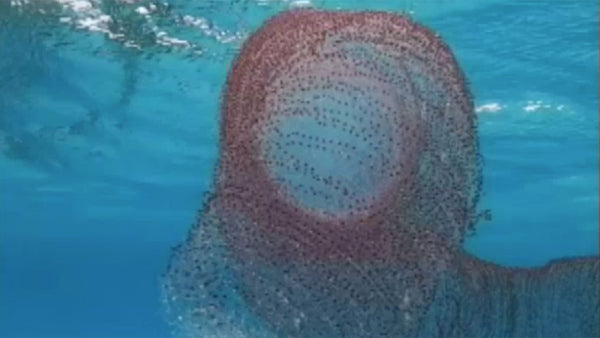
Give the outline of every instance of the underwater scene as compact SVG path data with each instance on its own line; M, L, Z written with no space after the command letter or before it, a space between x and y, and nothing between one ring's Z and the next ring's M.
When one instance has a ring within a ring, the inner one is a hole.
M593 0L460 0L0 0L0 337L598 337L600 333L600 276L598 209L598 2Z

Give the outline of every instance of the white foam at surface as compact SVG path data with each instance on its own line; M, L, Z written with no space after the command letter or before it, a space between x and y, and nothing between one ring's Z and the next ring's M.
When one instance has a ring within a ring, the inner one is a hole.
M186 40L184 40L163 35L163 36L157 39L157 43L162 45L169 46L187 47L191 47L191 44Z
M90 10L93 8L91 3L88 1L83 0L80 0L76 1L71 1L70 5L73 10L77 12L86 11L86 10Z
M199 28L202 32L206 36L215 38L218 41L222 43L228 43L244 39L245 38L244 34L238 32L231 34L217 28L212 28L207 19L194 17L190 15L183 15L182 20L183 24L193 27Z
M99 0L53 0L62 6L68 16L64 16L59 19L59 22L72 25L76 28L86 30L92 32L104 33L109 38L115 40L123 39L124 35L120 33L115 33L111 32L108 25L113 19L98 8ZM164 34L157 39L158 44L166 46L184 47L188 48L194 46L188 41L168 36ZM141 6L137 7L136 12L141 15L149 19L150 13L156 10L156 6L152 4L147 7ZM132 41L122 41L123 45L127 47L140 49L139 45ZM25 0L12 0L10 5L19 6L28 2ZM138 0L118 0L122 3L133 4Z
M136 12L139 14L143 15L147 15L151 12L146 8L147 7L141 6L137 8L136 7Z
M56 0L54 1L62 5L64 10L70 12L74 15L74 18L66 17L61 17L59 21L65 23L74 24L76 28L83 29L93 32L97 32L106 33L111 38L116 38L116 36L109 31L108 24L113 20L110 16L105 14L93 5L98 3L96 1L80 0Z
M476 113L491 112L496 112L500 111L503 107L498 103L488 103L490 104L486 104L479 106L476 107L475 110Z
M184 24L191 26L197 27L204 30L209 29L209 26L207 20L203 18L196 18L190 15L186 15L182 17Z
M305 7L310 6L312 5L310 1L311 0L295 0L290 3L290 7Z
M78 27L86 29L90 31L95 31L109 34L112 33L108 30L107 25L112 19L109 15L101 15L97 17L89 17L78 20L77 23Z
M59 22L80 30L104 34L110 39L118 41L125 47L141 49L140 45L131 40L125 40L126 34L110 31L110 23L116 20L101 10L102 0L51 0L61 6L64 14L59 18ZM145 4L134 8L134 12L146 19L146 23L152 31L162 33L156 36L156 45L191 50L196 54L202 54L198 45L188 40L169 35L154 23L152 15L158 9L156 4ZM184 15L174 20L186 26L198 28L204 36L212 38L221 43L232 43L245 39L246 35L241 32L230 32L217 28L204 18L197 18L190 15ZM18 7L29 4L31 0L10 0L11 6ZM139 0L117 0L119 3L132 5L139 2ZM300 5L311 3L307 0L298 0L293 2Z
M565 104L559 104L555 102L550 102L542 100L527 100L525 104L522 106L522 110L526 112L539 112L541 111L548 112L552 110L557 111L563 111L567 110L570 112Z
M537 110L543 106L540 104L534 103L536 104L531 103L529 104L527 104L523 109L527 112L533 112Z
M76 12L79 12L90 11L94 8L91 2L86 0L54 0L58 3L63 5L63 7L68 8Z
M13 7L19 7L25 5L27 5L29 2L29 0L11 0L10 5Z

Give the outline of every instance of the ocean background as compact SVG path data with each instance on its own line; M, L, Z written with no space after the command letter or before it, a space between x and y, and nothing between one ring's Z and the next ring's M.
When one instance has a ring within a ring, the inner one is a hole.
M405 13L435 30L451 46L470 83L479 120L479 133L484 163L484 182L480 210L490 209L493 219L479 223L476 233L466 243L467 250L481 258L509 266L536 266L563 257L598 254L598 3L594 0L505 1L501 0L352 1L186 0L155 1L79 0L0 0L0 337L166 337L170 333L160 304L160 275L165 271L171 248L183 240L210 185L218 156L220 95L229 66L243 40L267 18L284 9L303 6L334 9L376 9Z

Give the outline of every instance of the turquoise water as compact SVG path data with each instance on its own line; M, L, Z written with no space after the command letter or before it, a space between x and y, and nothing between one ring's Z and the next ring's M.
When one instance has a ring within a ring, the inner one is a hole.
M26 2L0 0L0 276L0 336L101 336L106 337L169 336L160 302L160 274L165 271L171 247L183 240L210 185L217 157L219 97L227 69L243 39L273 13L305 2L275 1L182 1L156 2L82 1ZM419 21L436 30L453 49L470 82L479 118L481 149L485 161L482 209L491 209L492 220L479 223L476 234L467 241L467 249L479 257L509 266L535 266L563 256L598 255L598 47L597 43L598 11L596 1L460 1L436 1L373 2L367 6L358 1L313 1L312 6L334 9L376 9L407 12Z

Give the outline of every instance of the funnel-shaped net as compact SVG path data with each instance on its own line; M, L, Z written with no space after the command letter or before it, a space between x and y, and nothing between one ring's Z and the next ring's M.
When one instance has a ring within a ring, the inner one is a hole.
M165 283L166 302L181 334L234 336L361 337L478 335L467 325L484 308L481 331L504 295L516 298L514 284L536 277L487 265L463 255L460 247L467 231L473 227L480 186L480 172L474 111L464 78L449 48L434 34L405 17L384 13L351 13L302 10L284 13L270 20L247 40L231 69L223 97L220 162L214 195L205 205L197 225L191 232L186 243L176 249ZM482 290L478 278L497 288L501 296ZM583 271L598 267L585 265ZM508 334L521 331L494 331Z
M279 249L300 259L331 256L334 247L375 257L390 247L367 247L364 238L380 241L383 232L419 231L428 230L446 238L454 244L461 244L467 229L473 222L479 186L479 171L474 116L470 97L459 69L449 49L433 34L406 18L384 13L334 13L307 11L296 11L273 18L247 41L229 76L224 99L221 154L221 170L218 184L219 206L258 224L256 240L275 250ZM305 233L314 234L323 244L300 243Z
M186 245L178 249L174 263L194 261L193 270L179 267L169 287L184 290L188 280L202 281L201 275L225 274L237 282L219 286L205 282L178 305L204 302L224 311L238 302L247 303L251 313L245 323L257 319L272 333L296 336L391 335L416 333L419 320L432 298L436 273L444 271L451 247L460 244L474 213L478 186L477 146L472 105L462 75L449 49L428 30L403 17L382 13L340 13L293 11L273 18L246 42L229 75L223 103L220 171L213 200L206 205L201 222ZM228 287L239 297L232 300L221 290Z

